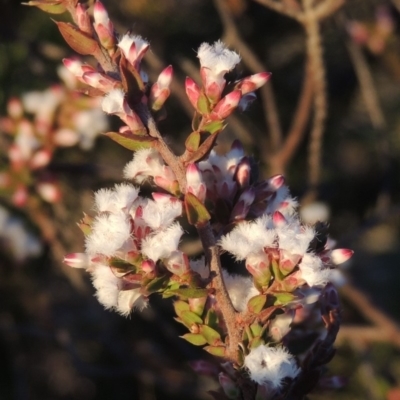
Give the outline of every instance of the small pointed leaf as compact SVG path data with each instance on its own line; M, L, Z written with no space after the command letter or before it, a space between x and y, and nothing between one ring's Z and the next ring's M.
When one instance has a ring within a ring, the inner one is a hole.
M109 263L110 267L114 269L116 272L120 273L124 273L135 270L135 268L133 265L126 261L118 258L111 258L109 261Z
M157 277L150 281L151 282L147 284L145 288L146 290L149 294L161 291L163 291L165 288L169 279L167 276L160 276L162 277Z
M201 131L210 133L212 134L221 132L224 128L224 121L222 120L215 120L217 121L212 121L202 126Z
M24 5L33 6L37 7L43 11L47 12L51 14L61 14L67 11L65 7L62 3L62 1L43 1L37 0L39 1L30 1L27 3L21 3Z
M60 32L64 39L71 48L78 53L82 55L87 55L94 54L99 49L99 45L97 41L84 32L80 30L72 24L64 22L55 22L59 28Z
M218 327L218 316L214 309L209 309L206 315L205 320L205 324L210 327L214 329L217 329Z
M194 131L188 136L185 142L185 146L187 150L188 151L193 153L194 152L199 148L201 136L199 131Z
M202 92L199 97L199 98L197 102L197 111L203 115L207 115L209 114L211 110L209 101L206 95Z
M190 327L191 326L194 324L203 324L203 320L196 314L190 311L182 311L180 317L184 322L186 325Z
M220 357L225 357L225 347L221 346L207 346L203 348L209 353L215 356Z
M253 335L256 336L261 336L263 329L263 328L260 324L256 323L252 323L254 324L250 325L250 329Z
M259 347L261 345L265 344L265 341L260 337L256 337L252 339L249 344L249 347L252 349Z
M266 295L258 295L253 297L248 301L247 306L248 310L252 313L258 314L259 313L260 313L264 306L267 298Z
M195 162L200 161L204 158L208 156L214 146L219 133L220 132L217 132L207 137L207 139L206 139L189 159L188 162Z
M202 227L207 224L211 217L207 209L194 194L190 193L186 193L184 200L185 209L188 221L191 225L195 225L197 227Z
M186 340L190 343L197 346L202 346L206 344L207 342L207 340L201 334L197 334L189 333L182 336L180 337Z
M221 343L221 337L219 333L217 331L206 325L202 325L200 328L200 332L204 337L206 339L207 343L213 346L217 345Z
M148 136L143 136L135 135L130 132L118 133L120 132L108 132L103 134L110 138L122 146L132 151L136 151L142 149L146 149L151 148L156 140L155 138Z
M176 300L173 305L175 310L175 313L180 317L182 312L185 311L190 311L189 304L184 301L180 300Z
M272 295L275 297L274 304L275 305L285 305L297 298L296 297L293 293L288 292L284 292L278 293L276 292Z
M178 289L174 289L172 290L170 289L167 291L173 295L179 296L187 299L190 298L199 298L204 297L208 295L208 291L207 289L189 288L182 288Z

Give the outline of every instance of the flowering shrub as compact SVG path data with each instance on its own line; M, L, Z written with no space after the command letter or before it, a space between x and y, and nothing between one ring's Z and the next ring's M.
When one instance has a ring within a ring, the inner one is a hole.
M218 154L213 148L230 115L237 109L244 110L255 97L254 92L268 81L270 73L262 72L228 84L224 76L240 62L240 56L219 41L213 44L203 43L198 50L201 78L200 85L188 76L185 83L186 94L194 109L193 130L186 139L184 153L178 156L172 152L157 127L157 122L169 94L173 71L171 66L166 67L152 86L141 64L150 44L142 37L129 33L118 37L103 5L98 1L94 4L93 19L83 5L71 0L53 1L31 1L30 4L54 12L69 10L76 24L57 22L60 32L71 47L81 55L93 55L99 63L97 69L76 59L63 60L65 65L77 79L88 85L87 94L102 97L102 108L105 113L118 116L123 124L118 132L107 132L107 136L133 152L133 158L123 170L127 182L95 192L95 216L84 216L79 225L85 235L85 252L66 255L64 262L72 267L85 269L91 276L98 300L107 308L115 310L125 316L148 305L148 298L156 293L164 298L173 298L177 321L188 329L182 338L215 356L219 363L218 376L221 388L212 394L218 399L301 399L318 384L323 367L334 355L333 343L339 328L340 317L337 293L330 281L332 269L352 256L350 249L328 249L325 225L307 226L297 214L297 202L291 195L283 177L279 175L260 181L256 179L257 166L246 156L240 143L234 142L228 154ZM179 246L184 234L182 217L197 230L203 249L203 255L194 259ZM151 198L141 194L139 185L146 181L152 184ZM234 261L242 268L241 274L231 273ZM305 338L308 346L298 346Z

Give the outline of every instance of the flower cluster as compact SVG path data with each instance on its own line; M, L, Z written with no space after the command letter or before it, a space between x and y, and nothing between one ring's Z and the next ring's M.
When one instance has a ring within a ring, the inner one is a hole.
M213 149L229 115L236 109L245 109L255 97L254 92L268 81L270 73L262 72L227 84L226 73L233 70L240 61L239 55L218 41L213 44L203 43L198 49L201 83L186 77L185 91L195 113L191 132L186 139L184 153L178 156L173 153L157 128L157 119L167 114L162 108L169 95L173 71L171 66L166 67L151 86L141 63L149 47L148 40L130 33L118 37L103 5L96 0L92 17L80 3L63 0L77 25L58 22L60 32L73 49L82 54L92 54L100 64L95 68L76 59L63 60L66 66L79 81L88 85L87 94L101 97L101 107L105 113L118 116L122 122L119 131L106 133L109 137L134 153L133 158L124 168L124 178L141 184L145 181L157 187L145 198L138 187L125 183L95 193L95 217L85 216L79 225L86 236L85 252L67 255L65 261L69 266L85 268L91 276L99 301L107 308L128 316L132 309L145 307L149 295L157 293L165 298L174 297L175 319L189 330L182 338L224 361L218 375L221 386L219 397L242 398L246 386L260 398L271 399L296 390L296 386L320 374L315 371L328 360L339 324L337 293L329 282L332 268L352 255L348 249L332 250L328 248L325 228L320 224L309 226L302 222L297 212L297 201L291 196L282 175L257 182L256 164L246 155L240 143L235 142L228 153L220 154ZM325 333L301 354L289 354L290 343L297 325L310 326ZM199 257L183 252L180 243L184 232L178 217L197 231L204 253ZM230 263L233 258L243 269L240 274L232 272ZM311 312L314 303L320 304L319 313Z
M52 160L55 151L60 147L68 147L79 144L82 149L87 150L92 149L96 136L108 128L107 118L101 110L99 99L86 97L76 91L79 83L63 66L59 68L59 76L64 79L64 84L55 85L42 91L36 91L25 93L20 99L16 98L9 100L7 108L8 115L0 119L0 128L8 137L10 145L5 151L9 161L8 168L0 173L0 187L2 191L10 196L14 205L23 206L26 202L32 189L47 202L54 202L59 200L61 195L55 176L46 168Z

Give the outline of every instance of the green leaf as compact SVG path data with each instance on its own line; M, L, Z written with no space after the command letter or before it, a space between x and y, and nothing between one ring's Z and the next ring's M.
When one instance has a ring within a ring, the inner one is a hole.
M91 55L95 53L99 49L99 45L97 41L84 32L80 30L72 24L64 22L59 22L55 22L59 29L62 36L67 43L73 50L82 55Z
M188 136L185 142L185 146L187 150L188 151L193 153L194 152L199 149L200 144L201 136L199 131L194 131Z
M41 1L37 0L39 1L30 1L27 3L21 3L24 5L33 6L37 7L43 11L47 12L51 14L61 14L67 11L65 7L62 3L62 1Z
M181 313L184 311L190 311L190 308L188 303L184 301L180 300L178 300L173 303L173 304L175 311L176 314L180 317L181 317Z
M225 347L221 346L207 346L203 348L209 353L215 356L220 357L225 357Z
M145 288L146 290L149 294L161 291L166 288L169 278L166 276L160 276L162 277L158 277L150 281L151 282L147 284Z
M296 297L293 293L287 292L279 292L281 293L276 292L272 294L275 298L274 303L273 303L275 306L280 305L285 305L296 299Z
M147 149L152 147L157 139L149 136L145 136L135 135L130 132L118 133L120 132L108 132L103 134L110 138L122 146L132 151L136 151L142 149Z
M283 280L284 278L284 277L280 270L279 265L276 260L272 260L271 264L275 280L276 280L279 282Z
M260 337L255 337L250 341L249 346L252 350L253 349L265 344L265 341Z
M203 320L196 314L190 311L182 311L180 317L185 324L190 327L194 324L203 324Z
M124 273L137 270L136 269L135 266L128 262L124 260L117 258L111 258L109 261L109 265L119 273Z
M266 302L267 296L265 295L260 295L262 294L255 296L250 299L247 304L247 307L249 311L256 314L260 313L264 306Z
M210 105L209 101L206 95L202 92L199 97L198 101L197 102L197 111L198 111L203 115L207 115L211 112Z
M212 134L221 132L224 128L227 125L224 125L224 121L222 120L215 120L217 121L212 121L202 126L201 129L202 132L207 132Z
M197 227L197 228L205 226L207 224L211 217L207 209L194 194L190 193L186 193L184 200L184 202L187 218L189 223Z
M219 333L217 331L206 325L202 325L200 328L200 332L204 337L206 339L207 343L213 346L217 345L221 343L221 337Z
M252 333L253 336L261 336L263 329L263 328L260 324L256 323L252 323L254 324L250 325L250 329Z
M202 143L198 149L188 160L188 162L196 162L201 160L207 156L208 156L215 144L217 138L220 132L216 132L216 133L209 135L206 140Z
M205 323L206 325L212 327L210 328L217 329L218 327L218 316L214 309L209 309L206 315L205 319Z
M205 338L201 334L197 334L189 333L182 336L180 337L186 340L190 343L197 346L202 346L206 344L207 342Z

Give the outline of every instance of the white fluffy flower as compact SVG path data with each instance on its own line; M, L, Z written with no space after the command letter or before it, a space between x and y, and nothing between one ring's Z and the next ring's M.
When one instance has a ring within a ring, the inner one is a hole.
M208 267L206 266L204 257L200 257L199 259L195 260L190 260L190 268L194 271L198 273L202 279L206 279L209 277L210 271Z
M221 247L235 256L239 260L244 260L251 254L255 254L260 252L266 247L274 247L274 240L277 233L272 229L267 228L270 217L264 216L252 222L242 222L237 225L233 231L221 238L220 243Z
M240 56L235 52L228 49L220 40L211 45L207 43L202 43L198 50L198 57L200 61L201 66L209 69L217 79L222 78L225 73L233 69L240 61Z
M95 193L95 205L96 209L100 212L106 212L117 213L121 211L129 211L133 203L138 197L139 189L131 185L127 184L118 184L120 185L115 185L114 189L101 189Z
M166 229L161 231L156 234L152 236L148 236L142 243L142 253L151 260L155 262L160 259L169 257L173 251L177 250L181 236L182 236L183 232L182 228L177 222Z
M92 281L93 285L96 289L96 296L101 304L107 309L111 309L117 306L118 302L119 286L118 288L119 279L114 274L111 269L108 265L96 264L93 270L92 275Z
M127 59L132 62L136 61L138 57L143 55L149 46L149 42L144 39L139 35L125 34L118 43L118 46L122 51ZM136 46L133 52L131 51L133 43Z
M100 254L107 256L115 255L116 252L124 249L124 246L131 237L131 228L129 220L123 212L120 212L115 214L103 215L97 216L92 226L92 232L86 239L86 250L89 255Z
M125 316L129 315L133 308L143 309L147 304L143 297L140 293L140 289L132 289L130 290L123 290L118 293L118 297L117 302L116 309L121 315Z
M89 150L93 147L94 141L97 136L108 129L108 123L107 118L103 112L98 108L88 110L84 110L77 113L74 118L75 127L79 135L79 139L81 148L85 150Z
M102 104L101 103L102 108L105 113L110 114L124 113L124 100L125 94L123 90L119 89L112 89L107 95L103 97Z
M293 254L303 255L307 250L311 241L315 237L315 232L312 227L304 226L300 225L299 220L293 220L292 224L285 225L282 227L277 228L277 232L279 239L279 248L287 251Z
M251 379L261 385L265 384L270 386L274 389L278 389L281 385L283 379L287 377L294 378L298 375L300 371L293 356L283 347L269 347L262 345L254 349L245 357L244 364L249 371Z
M146 207L143 208L143 219L146 223L152 230L156 230L165 228L169 226L176 218L182 214L182 205L180 201L171 201L167 203L160 201L154 201L148 200Z
M260 294L254 285L252 277L247 277L235 274L230 275L227 271L223 270L223 279L230 298L234 307L237 311L242 312L246 310L248 301L253 297Z
M301 278L305 280L310 287L314 286L325 285L330 281L331 270L327 268L324 268L323 264L320 258L310 253L305 253L299 265L299 270Z

